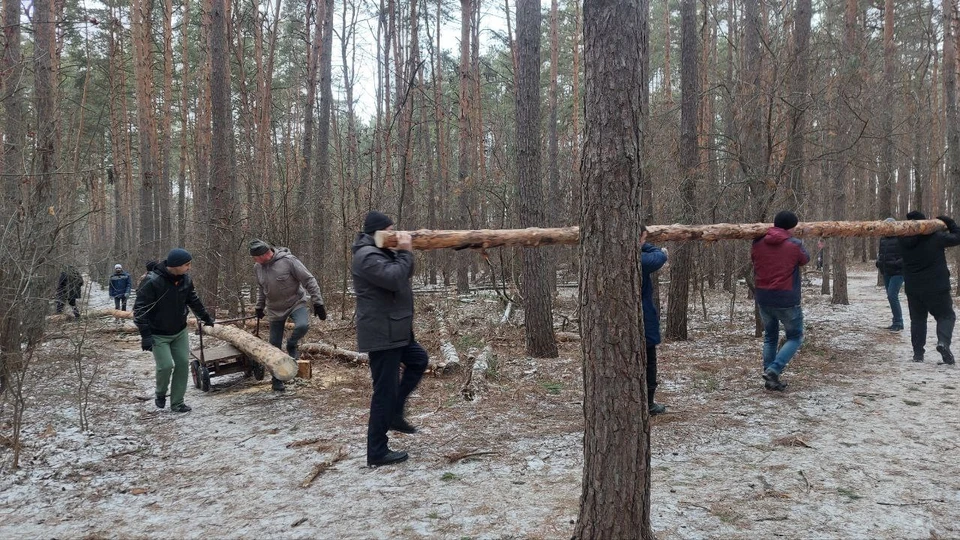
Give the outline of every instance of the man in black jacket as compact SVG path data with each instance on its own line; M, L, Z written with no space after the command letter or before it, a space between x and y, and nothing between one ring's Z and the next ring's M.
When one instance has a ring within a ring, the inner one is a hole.
M960 227L948 216L937 216L947 227L948 231L939 231L931 234L903 237L899 241L903 262L903 273L911 323L911 340L914 352L913 361L922 363L924 356L928 313L936 319L937 348L944 364L952 365L956 362L950 348L956 317L953 309L950 288L950 276L944 252L945 248L960 245ZM906 215L908 220L922 220L926 217L920 211L912 211Z
M878 255L876 265L883 277L886 293L893 317L892 325L886 328L892 331L902 331L904 327L900 302L899 294L904 282L902 267L903 263L898 239L894 237L884 237L880 239ZM895 218L890 217L884 221L895 222Z
M404 417L406 400L418 385L427 367L428 354L415 340L413 332L414 307L411 280L414 270L411 235L405 232L398 233L398 246L393 249L383 249L376 246L373 235L377 230L392 230L393 220L378 211L370 211L365 218L363 229L358 235L353 246L352 274L357 303L356 313L358 350L368 353L373 385L373 390L367 436L367 462L370 467L402 462L408 458L407 452L389 450L387 430L411 434L417 431ZM402 378L398 373L402 363L404 367Z
M82 276L75 266L69 265L61 273L58 280L56 296L56 313L61 314L66 303L71 306L75 319L80 319L80 312L76 302L82 295L82 291L84 283Z
M156 365L156 407L165 408L166 392L170 388L171 412L187 413L192 409L184 403L189 367L189 338L187 330L187 306L207 326L214 326L214 317L209 314L200 300L188 272L191 266L192 255L184 249L176 248L169 252L166 259L155 266L138 288L134 310L134 321L140 331L143 351L152 351Z

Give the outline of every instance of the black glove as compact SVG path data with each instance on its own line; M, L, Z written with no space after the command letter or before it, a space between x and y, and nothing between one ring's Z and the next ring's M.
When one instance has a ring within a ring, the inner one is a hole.
M152 335L146 336L141 336L141 346L143 351L152 351L154 342Z
M952 218L948 216L937 216L936 220L937 219L942 221L947 225L948 229L953 229L956 224Z
M314 314L321 320L326 320L327 316L324 304L314 304Z
M208 316L207 318L203 320L204 327L205 326L210 326L210 327L214 326L214 324L215 320L213 316Z
M257 319L261 319L264 318L265 314L264 308L256 308L255 311L255 315Z

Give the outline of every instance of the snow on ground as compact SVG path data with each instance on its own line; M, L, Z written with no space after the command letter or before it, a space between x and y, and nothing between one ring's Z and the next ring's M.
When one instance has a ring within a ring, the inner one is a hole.
M236 375L215 378L209 395L189 386L186 402L195 408L185 416L157 410L152 403L153 361L135 336L91 331L85 367L99 366L90 395L90 431L80 431L73 349L86 323L66 323L32 370L21 469L10 469L10 445L0 446L0 537L461 538L569 538L577 512L582 470L582 385L579 343L561 343L561 359L524 358L522 329L495 325L503 310L479 303L457 306L450 325L460 346L486 340L498 353L480 401L464 402L460 395L462 375L428 376L411 400L410 415L420 434L392 436L391 447L410 451L411 460L395 467L366 468L364 452L370 380L367 369L315 358L313 380L290 383L288 393L275 396L268 384ZM932 318L926 363L910 363L909 333L888 333L889 310L874 273L865 268L850 272L850 306L832 306L815 285L805 288L806 343L783 377L791 385L784 394L765 392L760 376L760 339L753 337L752 305L740 289L732 323L729 294L707 291L706 318L699 303L691 308L691 340L662 345L659 398L670 410L653 422L652 522L658 538L943 538L960 536L960 467L954 458L960 435L957 369L936 364ZM349 346L353 329L342 321L316 322L311 334ZM305 487L300 487L316 465L333 460L340 450L347 454ZM9 433L9 404L0 415L3 433ZM90 304L106 304L97 288ZM424 342L433 347L435 339L424 329ZM429 316L421 313L419 324L430 325Z

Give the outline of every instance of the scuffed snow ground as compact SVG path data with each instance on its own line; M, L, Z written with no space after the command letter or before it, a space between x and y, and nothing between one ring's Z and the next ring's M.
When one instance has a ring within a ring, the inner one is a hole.
M293 382L285 395L274 396L267 383L230 376L214 378L215 390L207 395L189 386L186 402L195 409L184 416L156 410L152 401L153 361L134 335L93 334L101 368L92 391L90 432L78 431L75 379L65 340L54 340L33 374L21 469L10 470L10 447L0 447L0 537L459 538L569 538L576 518L582 471L582 389L579 344L563 344L559 361L523 358L521 331L510 327L492 343L499 356L498 373L478 403L462 402L459 376L427 377L411 401L411 416L422 432L393 438L391 446L411 451L411 460L397 467L365 468L364 443L370 380L366 369L315 359L313 380ZM785 394L764 392L759 375L760 340L753 337L752 305L739 290L735 322L729 322L729 295L708 292L706 319L699 304L691 312L691 341L662 345L660 400L670 408L653 426L652 522L658 538L905 538L960 537L960 466L956 458L960 432L957 369L936 365L932 319L926 364L910 363L909 333L888 334L889 311L874 274L865 268L850 273L850 306L831 306L815 284L804 289L807 342L784 376L791 386ZM332 458L341 447L348 455L303 489L299 486L316 464ZM328 320L320 330L350 348L351 332ZM447 457L466 452L490 452L451 463ZM9 404L0 417L4 434L9 433ZM79 324L62 325L67 336L78 334ZM465 320L450 321L463 337ZM102 292L93 291L91 304L102 303Z

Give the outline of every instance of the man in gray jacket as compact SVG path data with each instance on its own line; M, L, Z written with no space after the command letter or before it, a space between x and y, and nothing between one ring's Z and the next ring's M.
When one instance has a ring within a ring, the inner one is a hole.
M256 309L256 318L267 318L270 326L270 343L280 349L281 347L286 321L292 319L295 326L287 342L286 351L293 358L298 358L298 341L309 331L309 322L308 301L312 301L314 314L321 320L327 319L324 303L317 281L300 260L293 256L288 248L280 247L275 249L262 240L255 239L250 242L250 254L255 261L254 270L258 286ZM281 392L285 390L284 382L274 377L272 381L272 390Z
M417 387L428 364L428 354L415 340L413 329L414 306L411 280L414 270L411 235L405 232L398 233L398 246L393 249L383 249L376 246L373 235L377 230L392 230L393 220L378 211L370 211L365 218L363 231L359 233L353 246L352 274L357 303L356 313L358 350L368 353L373 385L373 390L367 436L367 462L370 467L402 462L408 458L407 452L389 450L387 433L389 429L412 435L417 430L403 417L407 398ZM402 363L404 368L402 377L398 374Z

